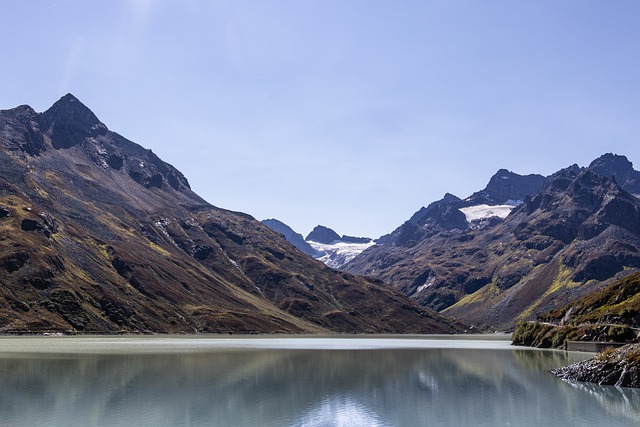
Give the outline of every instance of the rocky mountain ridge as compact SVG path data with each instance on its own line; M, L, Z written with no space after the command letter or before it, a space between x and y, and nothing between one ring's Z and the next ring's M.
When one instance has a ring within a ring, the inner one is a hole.
M343 267L347 271L380 279L396 287L422 304L477 325L493 328L513 328L518 321L525 320L601 288L613 280L640 268L640 201L620 186L612 176L627 171L631 163L609 153L593 162L598 168L572 166L547 177L538 193L529 195L503 219L499 217L487 218L478 227L463 219L466 201L451 195L420 210L407 222ZM500 170L492 181L499 181L504 172ZM625 185L631 186L635 181L625 178ZM534 176L535 185L540 184L540 176ZM510 195L503 193L500 202Z
M305 239L317 252L315 258L332 268L339 269L358 255L367 248L374 244L373 239L363 237L359 237L344 235L340 236L333 230L325 226L318 225L309 233Z
M402 246L416 242L434 235L442 231L465 230L472 228L481 228L494 225L506 216L513 208L521 203L526 197L536 193L541 190L547 179L541 175L532 174L528 175L520 175L505 169L501 169L492 176L484 189L474 193L465 199L461 199L453 194L448 193L441 199L423 207L413 214L411 218L389 234L381 236L375 243L382 244L392 244ZM501 208L498 212L494 207Z
M134 332L175 333L226 332L242 333L386 332L453 332L460 328L430 310L424 309L381 283L332 270L295 249L284 237L247 215L216 208L195 194L182 174L151 152L109 130L87 107L69 93L42 114L27 106L0 111L0 284L0 333L64 332L69 333L111 333Z

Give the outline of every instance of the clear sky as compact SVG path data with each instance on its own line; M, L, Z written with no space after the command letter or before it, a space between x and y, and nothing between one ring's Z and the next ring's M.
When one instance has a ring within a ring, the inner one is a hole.
M0 0L1 55L0 70L0 110L26 103L41 112L69 91L87 105L109 128L153 151L185 174L196 192L216 206L248 213L259 219L277 218L305 235L318 223L343 234L377 237L394 229L421 207L450 192L462 198L482 188L500 167L522 174L535 173L549 174L576 162L583 167L605 152L624 154L633 162L640 162L640 0L567 0L385 0Z

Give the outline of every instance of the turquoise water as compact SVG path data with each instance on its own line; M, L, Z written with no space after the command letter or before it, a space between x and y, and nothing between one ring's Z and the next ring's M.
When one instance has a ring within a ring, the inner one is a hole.
M212 338L167 337L0 338L0 426L389 426L640 426L640 390L565 383L549 373L551 369L588 356L581 354L510 347L506 337L403 337L314 338L306 337Z

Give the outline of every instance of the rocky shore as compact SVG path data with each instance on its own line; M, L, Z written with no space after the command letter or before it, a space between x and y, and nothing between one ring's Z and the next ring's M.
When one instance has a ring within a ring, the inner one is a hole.
M553 370L552 373L563 379L595 383L602 385L612 385L624 387L631 387L640 388L640 344L631 344L615 349L607 349L600 353L594 358Z

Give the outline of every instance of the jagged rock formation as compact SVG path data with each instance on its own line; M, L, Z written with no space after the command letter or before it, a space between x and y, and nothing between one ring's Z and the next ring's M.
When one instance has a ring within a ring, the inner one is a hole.
M422 308L381 283L337 272L297 251L284 237L247 215L216 208L192 192L184 175L149 151L109 130L93 113L72 95L66 95L44 113L37 113L27 105L0 112L0 286L0 332L173 332L453 332L457 327L431 311Z
M637 197L640 197L640 172L635 170L632 163L624 156L607 153L592 162L587 168L601 175L615 179L618 184L627 191Z
M320 225L318 225L309 233L305 239L307 242L310 241L326 244L331 244L335 242L340 240L340 236L333 230L327 227Z
M451 197L436 203L425 218L433 222L425 227L413 227L406 238L402 233L393 232L389 242L369 248L344 267L347 271L378 278L396 287L422 304L472 323L492 328L512 329L517 322L528 319L576 299L640 268L640 201L620 187L614 179L603 176L590 169L571 167L552 175L543 190L527 198L503 220L499 219L489 226L465 229L446 227L434 220L443 217L439 213L457 207L460 202ZM413 224L408 222L400 228L406 230Z
M457 197L448 193L442 199L432 203L414 213L410 219L391 233L380 237L376 242L379 244L391 244L399 246L410 246L414 245L419 241L432 236L442 231L449 230L464 230L468 228L468 224L465 216L459 209L462 205L461 200Z
M493 226L500 222L510 211L527 197L539 192L547 180L541 175L519 175L501 168L490 180L486 187L463 200L454 195L448 193L441 199L421 208L408 220L392 232L377 239L376 244L392 244L398 246L411 246L422 240L432 237L443 231L459 230L463 231L472 228L483 228ZM501 209L490 209L495 206Z
M483 204L495 205L510 204L516 204L522 201L528 196L538 193L543 187L546 181L545 177L539 174L521 175L512 172L505 169L500 169L490 180L485 189L475 193L465 200L467 206Z

